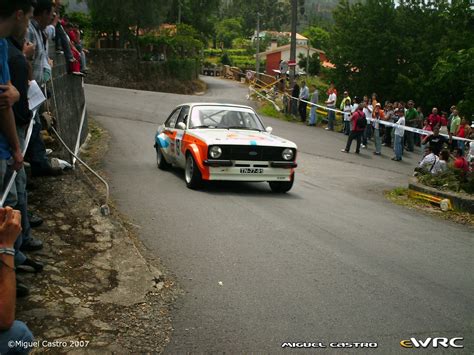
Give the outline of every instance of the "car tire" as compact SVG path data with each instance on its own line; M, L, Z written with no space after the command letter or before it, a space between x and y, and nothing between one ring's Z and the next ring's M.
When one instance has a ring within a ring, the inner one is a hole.
M172 166L166 160L159 146L156 147L157 159L157 167L161 170L167 170Z
M188 152L186 156L185 175L185 179L187 187L191 189L197 189L201 187L202 185L202 176L198 166L197 165L191 153Z
M293 186L295 176L294 172L293 174L290 181L273 181L269 182L270 187L273 193L285 193L289 191L290 191Z

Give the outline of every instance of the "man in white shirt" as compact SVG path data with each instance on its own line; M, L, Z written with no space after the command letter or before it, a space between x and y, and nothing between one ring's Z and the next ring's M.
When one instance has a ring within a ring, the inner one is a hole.
M328 99L326 102L327 107L331 110L328 110L328 125L326 128L326 130L334 131L335 117L335 112L334 110L336 106L337 96L335 90L332 90L329 95Z
M395 114L398 119L395 124L399 125L395 128L395 132L394 136L395 140L394 147L395 156L391 159L395 161L400 161L402 160L403 150L403 143L404 129L405 123L404 110L402 109L396 109Z
M439 172L439 165L438 163L440 159L433 153L431 147L427 146L425 149L425 155L421 162L420 162L418 166L418 170L422 170L424 172L428 172L434 175L435 174ZM438 169L435 170L436 166L437 165L438 165Z

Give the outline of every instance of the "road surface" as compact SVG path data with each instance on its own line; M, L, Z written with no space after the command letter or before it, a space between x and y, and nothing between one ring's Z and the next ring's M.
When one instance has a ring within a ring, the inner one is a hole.
M399 353L401 339L436 337L465 337L464 345L473 351L474 307L473 229L438 219L392 204L384 198L383 191L406 184L420 153L412 154L399 163L391 161L392 152L385 149L382 157L372 156L373 149L363 150L360 156L339 152L346 142L344 135L264 117L265 125L274 127L274 133L295 141L299 148L297 176L293 190L285 195L273 195L266 183L214 183L199 191L186 189L183 171L175 169L170 172L157 171L153 146L155 130L175 105L193 101L249 103L245 98L247 91L243 85L217 78L208 78L209 92L203 96L189 96L128 90L86 85L88 111L111 133L112 139L105 166L111 180L112 195L121 210L139 226L143 243L157 254L176 277L185 294L179 301L173 315L174 330L167 352L281 352L283 342L378 342L378 353Z

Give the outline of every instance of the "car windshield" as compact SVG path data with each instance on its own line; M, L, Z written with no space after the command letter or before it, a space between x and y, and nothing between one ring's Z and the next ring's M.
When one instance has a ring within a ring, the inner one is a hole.
M264 127L257 115L251 109L236 107L214 106L197 106L193 108L189 125L190 129L204 128L217 129L242 129L263 131Z

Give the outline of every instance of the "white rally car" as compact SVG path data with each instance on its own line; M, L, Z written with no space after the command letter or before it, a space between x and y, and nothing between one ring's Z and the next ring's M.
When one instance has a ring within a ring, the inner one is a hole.
M166 169L172 164L185 169L185 180L188 187L194 189L199 187L203 180L222 180L264 182L269 182L272 191L283 193L288 191L292 188L295 176L297 146L291 141L272 135L271 127L265 128L261 120L251 107L237 105L209 103L192 103L180 105L174 109L163 125L159 126L155 139L155 147L157 155L157 164L160 169Z

